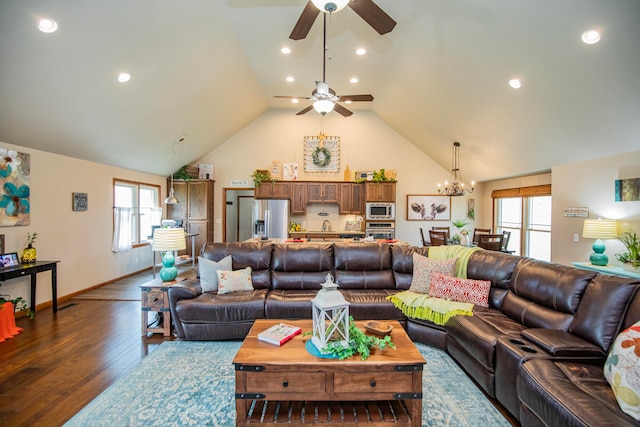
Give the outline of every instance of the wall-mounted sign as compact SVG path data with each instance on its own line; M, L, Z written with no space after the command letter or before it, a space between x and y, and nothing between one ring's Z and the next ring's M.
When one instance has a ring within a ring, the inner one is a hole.
M578 208L564 208L564 217L573 217L584 218L588 218L589 214L589 209L585 207L580 207Z
M230 186L233 187L248 187L249 185L249 181L247 180L231 180L230 182Z

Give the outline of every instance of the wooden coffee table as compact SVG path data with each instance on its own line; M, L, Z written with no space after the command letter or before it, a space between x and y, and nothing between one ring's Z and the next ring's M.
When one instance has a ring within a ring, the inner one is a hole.
M365 423L372 425L420 426L422 415L422 371L425 360L397 321L384 321L394 327L391 336L397 350L388 348L381 352L374 348L370 357L363 361L358 355L345 360L319 358L312 355L305 349L305 343L310 337L297 336L280 347L257 340L257 334L282 320L257 320L248 334L233 361L236 373L236 397L237 426L258 424L274 426L284 424L311 424L318 423L344 426ZM289 324L300 326L303 332L312 331L312 320L285 321ZM364 322L356 322L362 330Z

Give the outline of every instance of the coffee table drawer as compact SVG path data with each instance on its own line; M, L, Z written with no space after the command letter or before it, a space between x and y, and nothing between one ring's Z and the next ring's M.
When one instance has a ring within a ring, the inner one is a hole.
M248 392L300 392L312 390L319 391L325 389L325 373L320 372L312 373L307 373L293 372L289 373L279 372L248 372L246 375L246 388Z
M334 391L337 393L354 392L407 392L412 390L412 372L371 372L369 373L354 373L336 374L334 377Z

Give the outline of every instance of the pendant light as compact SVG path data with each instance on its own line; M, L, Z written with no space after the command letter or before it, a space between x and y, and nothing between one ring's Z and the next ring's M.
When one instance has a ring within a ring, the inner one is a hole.
M472 193L474 189L474 181L471 182L471 189L466 188L461 176L459 166L459 152L460 142L453 142L453 149L452 172L449 181L445 181L445 186L443 190L438 182L438 193L449 196L461 196L465 194L465 192Z
M171 185L169 193L169 195L164 201L165 204L178 204L179 200L175 197L174 193L173 180L173 172L171 175Z

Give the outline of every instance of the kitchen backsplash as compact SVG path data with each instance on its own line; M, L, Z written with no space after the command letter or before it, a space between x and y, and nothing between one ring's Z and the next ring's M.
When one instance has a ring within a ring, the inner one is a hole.
M331 226L330 230L339 232L345 230L347 221L352 221L358 219L356 215L344 215L339 214L339 208L337 204L332 204L312 203L307 205L307 215L292 215L289 220L292 222L300 223L305 231L321 231L323 223L326 219L330 222ZM326 213L329 215L318 215L322 213ZM364 231L364 225L361 230Z

